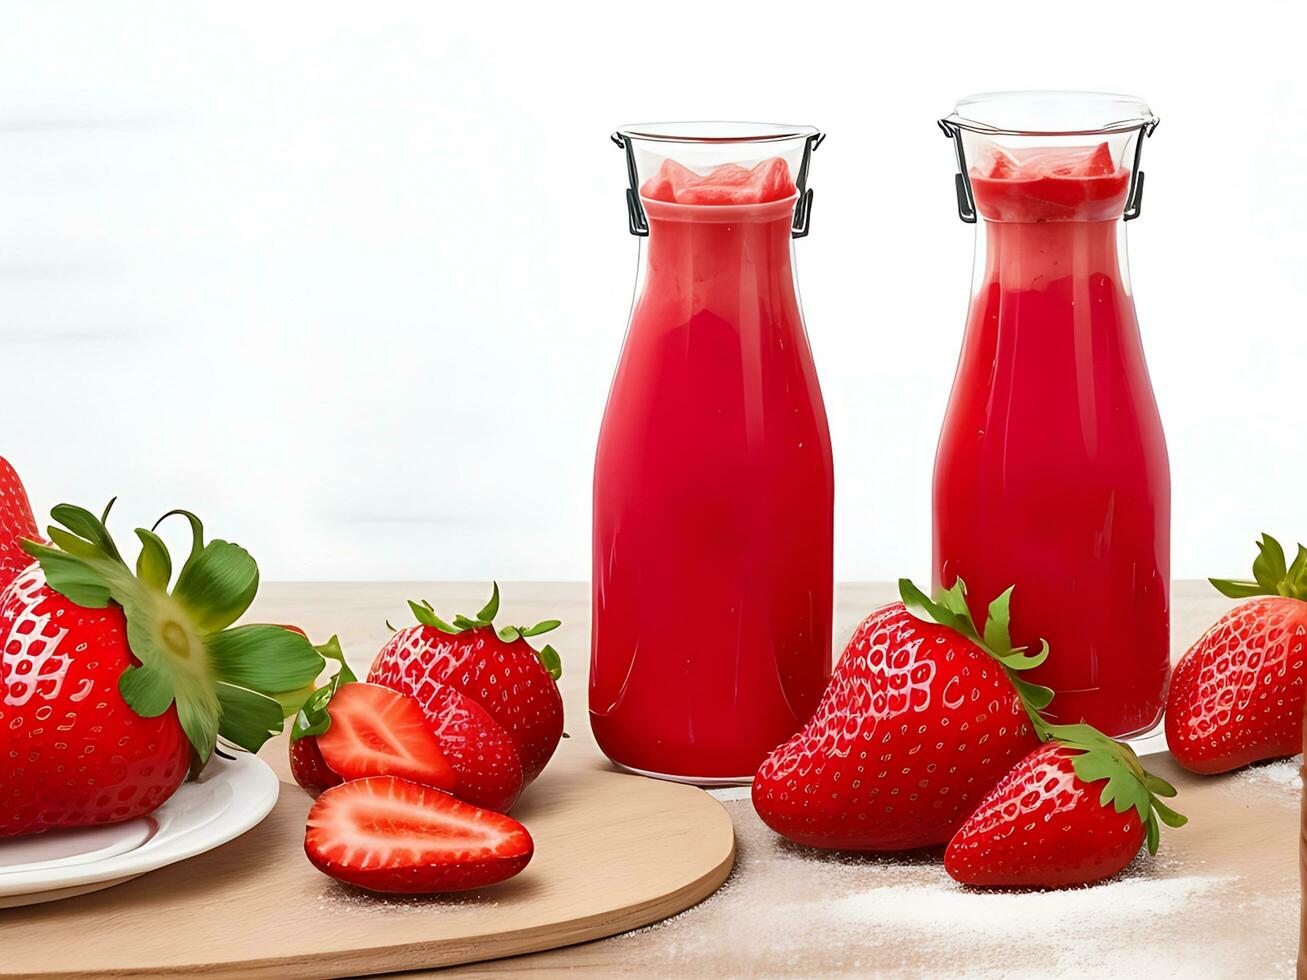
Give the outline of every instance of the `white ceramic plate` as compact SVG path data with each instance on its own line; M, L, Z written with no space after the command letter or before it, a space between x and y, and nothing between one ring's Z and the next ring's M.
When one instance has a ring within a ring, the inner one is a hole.
M277 800L279 781L274 772L257 757L239 751L232 760L215 757L198 781L187 782L162 806L149 816L119 824L0 839L0 908L46 902L104 888L216 848L254 827L269 813Z

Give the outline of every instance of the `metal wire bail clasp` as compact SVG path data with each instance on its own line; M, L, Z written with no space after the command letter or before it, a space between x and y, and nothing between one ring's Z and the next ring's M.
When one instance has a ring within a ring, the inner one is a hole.
M632 142L620 133L614 132L610 137L617 146L625 150L629 184L626 194L630 234L641 237L647 237L649 233L648 219L640 202L638 189L639 183Z
M938 124L945 136L953 140L958 171L955 175L955 187L959 217L965 223L971 224L977 221L974 194L971 186L968 168L966 162L961 128L944 119L939 119Z
M1161 119L1155 118L1142 128L1136 141L1132 172L1123 220L1128 221L1138 218L1141 212L1144 181L1144 173L1141 169L1141 158L1144 139L1151 136L1159 124Z
M811 156L825 139L826 133L818 132L806 137L803 156L796 181L797 198L792 226L792 237L796 239L807 236L810 229L810 222L814 193L807 185L808 174Z

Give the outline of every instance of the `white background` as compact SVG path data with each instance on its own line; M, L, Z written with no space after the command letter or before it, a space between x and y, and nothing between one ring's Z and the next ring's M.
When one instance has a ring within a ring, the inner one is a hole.
M0 453L19 466L41 511L62 498L90 504L120 494L119 533L178 504L200 511L215 532L242 541L272 579L588 578L592 449L630 303L638 245L625 231L623 158L606 137L617 124L650 119L727 118L818 124L831 135L813 162L813 235L798 244L801 289L836 446L839 579L928 574L931 462L961 334L974 240L954 211L951 150L933 123L964 93L1007 88L1085 88L1143 95L1164 122L1146 148L1144 216L1129 229L1137 306L1170 444L1174 489L1174 570L1178 578L1242 572L1261 529L1307 540L1307 141L1303 3L1053 5L1039 4L558 4L0 3Z

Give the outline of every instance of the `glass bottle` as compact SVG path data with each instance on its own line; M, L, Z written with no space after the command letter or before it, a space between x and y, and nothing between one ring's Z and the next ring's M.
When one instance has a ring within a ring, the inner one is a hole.
M641 241L635 298L599 437L594 476L592 656L589 697L591 725L599 745L614 762L632 771L702 784L748 782L767 753L794 733L814 710L831 672L833 467L825 412L799 303L791 241L806 234L813 192L806 187L809 160L823 136L811 127L730 123L682 123L628 126L612 136L627 158L629 228Z
M1127 266L1124 221L1139 216L1144 174L1138 169L1143 140L1159 123L1144 103L1128 96L1055 92L1014 92L967 97L939 124L954 143L959 170L955 181L962 220L979 223L970 307L962 350L937 452L934 480L934 572L937 586L963 578L978 622L988 601L1012 585L1013 642L1035 647L1047 639L1052 653L1029 678L1057 691L1048 713L1061 722L1087 721L1113 736L1130 736L1151 730L1161 717L1169 674L1170 483L1167 450L1141 343Z

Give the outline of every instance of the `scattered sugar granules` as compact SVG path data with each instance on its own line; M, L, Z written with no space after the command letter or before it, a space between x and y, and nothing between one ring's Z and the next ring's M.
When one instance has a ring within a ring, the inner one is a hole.
M1252 787L1264 787L1284 791L1287 801L1297 803L1303 785L1301 773L1303 761L1303 756L1299 755L1292 758L1254 764L1238 771L1232 775L1230 781L1241 789Z
M943 870L940 849L896 855L855 855L815 851L780 840L760 823L748 800L726 802L737 832L737 869L719 892L678 916L616 938L614 955L634 974L731 977L888 976L1026 978L1147 976L1151 979L1245 977L1250 966L1247 930L1229 928L1230 921L1256 921L1266 927L1284 920L1293 930L1262 930L1253 973L1265 966L1265 976L1292 962L1297 913L1296 868L1292 862L1277 879L1261 881L1255 892L1230 871L1207 871L1201 858L1181 858L1179 849L1164 847L1156 858L1141 857L1117 879L1084 889L984 893L955 884Z

